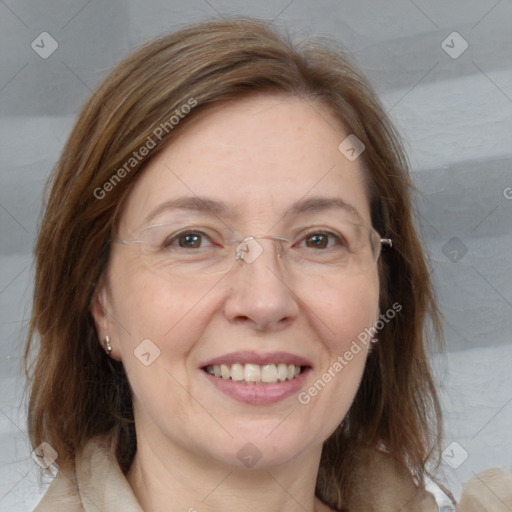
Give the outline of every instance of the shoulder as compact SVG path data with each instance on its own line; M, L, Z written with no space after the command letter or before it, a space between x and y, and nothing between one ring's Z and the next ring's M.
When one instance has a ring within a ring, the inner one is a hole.
M44 496L34 510L34 512L83 512L84 510L82 506L77 484L75 473L71 471L67 472L60 470L57 475L50 485Z
M498 468L492 468L479 473L463 484L461 498L457 507L457 512L488 512L512 510L512 471L506 472Z
M100 510L107 512L121 509L127 512L142 512L129 484L121 470L113 453L111 439L106 436L101 436L89 440L84 446L82 451L76 457L74 469L70 470L61 469L38 505L33 512L86 512Z
M103 457L105 448L105 439L95 438L86 443L82 452L77 457L74 467L59 468L57 475L52 482L42 499L34 510L34 512L58 512L62 511L71 512L83 512L84 510L80 493L79 479L77 477L77 469L83 472L84 466L88 466L90 461L94 458Z
M355 479L356 485L351 489L350 500L348 504L348 510L365 511L393 512L397 511L406 512L437 512L438 508L434 496L423 487L416 485L410 473L406 468L399 464L388 454L381 450L368 448L361 452L359 465L356 471Z

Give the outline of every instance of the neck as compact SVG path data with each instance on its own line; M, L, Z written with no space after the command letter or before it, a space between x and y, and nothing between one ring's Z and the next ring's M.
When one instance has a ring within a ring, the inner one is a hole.
M129 471L126 476L143 510L147 512L205 512L250 510L256 512L322 512L331 510L314 497L315 486L322 446L308 452L303 453L282 465L249 469L227 465L177 445L169 440L138 432L137 452Z

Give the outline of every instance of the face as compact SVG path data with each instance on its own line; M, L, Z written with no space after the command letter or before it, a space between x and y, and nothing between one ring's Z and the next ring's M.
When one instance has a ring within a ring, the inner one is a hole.
M358 336L375 323L378 312L378 277L376 263L367 267L364 272L348 272L329 263L332 255L344 250L335 237L325 237L324 232L340 229L340 219L370 226L370 215L360 159L349 161L337 148L348 134L325 107L295 98L258 96L217 107L188 125L168 147L152 159L136 183L122 212L118 231L120 240L148 240L145 227L169 223L167 235L188 227L189 233L173 239L169 254L186 259L176 264L169 255L141 243L112 244L111 257L93 311L100 338L109 335L113 348L112 357L122 361L132 388L137 429L186 453L227 464L241 466L245 455L260 457L259 465L279 465L320 447L347 414L360 382L369 346L358 341ZM221 273L196 259L197 250L213 256L229 244L223 242L262 234L286 237L289 242L259 237L242 246L241 259L235 262L233 243L229 270ZM320 251L329 251L326 261Z

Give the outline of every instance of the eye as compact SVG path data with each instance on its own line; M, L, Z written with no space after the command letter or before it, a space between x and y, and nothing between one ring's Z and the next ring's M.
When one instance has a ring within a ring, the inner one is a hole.
M317 249L327 249L331 248L336 245L347 246L347 244L343 237L336 233L331 232L327 231L320 231L316 232L311 232L305 235L305 237L301 240L301 244L304 243L306 248Z
M167 237L163 243L163 248L178 247L188 249L198 249L204 247L204 243L208 243L209 247L212 245L210 237L204 233L200 231L183 231L181 232Z

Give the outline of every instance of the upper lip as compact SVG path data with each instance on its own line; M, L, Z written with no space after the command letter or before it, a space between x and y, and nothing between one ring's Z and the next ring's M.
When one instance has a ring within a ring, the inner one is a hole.
M202 368L208 366L227 364L231 365L236 363L243 364L249 364L251 363L260 365L285 363L288 364L293 364L296 366L312 366L311 362L305 358L288 352L259 353L248 351L240 351L227 354L210 359L204 362L199 366Z

